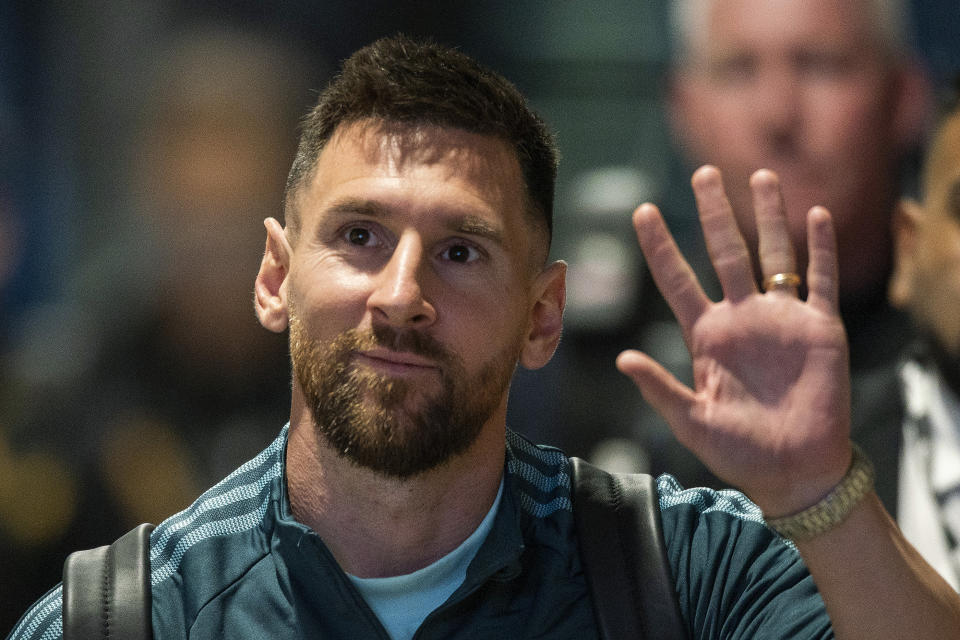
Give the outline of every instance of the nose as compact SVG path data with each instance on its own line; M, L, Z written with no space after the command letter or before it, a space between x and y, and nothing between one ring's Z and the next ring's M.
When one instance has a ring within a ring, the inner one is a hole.
M782 65L777 65L773 68L767 68L761 74L757 82L753 107L764 133L775 139L791 139L795 134L800 121L801 95L799 88L799 80L791 70Z
M375 284L367 302L367 306L373 316L374 322L384 322L399 328L421 328L431 325L436 319L436 311L432 303L425 297L423 288L426 266L423 245L419 237L412 232L401 235L396 247L387 262L374 279Z

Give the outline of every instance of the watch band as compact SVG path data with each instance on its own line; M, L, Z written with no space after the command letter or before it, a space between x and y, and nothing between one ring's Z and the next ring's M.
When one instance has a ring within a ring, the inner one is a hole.
M862 450L856 443L852 443L853 454L850 467L839 483L832 489L828 495L816 504L796 514L766 520L767 524L782 537L797 541L806 541L814 538L843 522L852 510L873 487L875 474L873 465Z

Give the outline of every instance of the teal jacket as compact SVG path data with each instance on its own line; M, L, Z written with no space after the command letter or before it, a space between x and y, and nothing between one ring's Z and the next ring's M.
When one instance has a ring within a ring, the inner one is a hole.
M287 428L266 450L202 495L191 507L161 523L151 535L151 571L154 635L157 640L227 638L234 640L276 638L389 640L385 631L316 533L292 519L283 476ZM415 636L418 640L520 638L591 640L598 637L578 551L571 508L568 458L556 449L533 445L515 433L507 433L505 491L492 530L469 567L465 581L446 603L429 615ZM681 610L692 638L733 640L833 638L821 598L796 551L766 527L758 509L739 492L702 489L682 490L671 476L662 476L657 480L665 538ZM32 607L11 633L11 640L54 640L62 636L61 594L58 586Z

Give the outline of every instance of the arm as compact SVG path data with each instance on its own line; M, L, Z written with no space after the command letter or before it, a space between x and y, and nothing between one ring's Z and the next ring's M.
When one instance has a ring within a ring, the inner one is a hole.
M707 166L694 173L693 184L707 245L725 296L720 302L709 301L678 249L655 206L642 204L633 216L639 242L658 286L676 316L692 356L695 389L686 387L645 354L627 350L618 359L618 368L633 379L648 402L666 418L679 441L693 451L719 477L743 490L771 518L797 513L819 502L841 481L851 462L848 371L846 339L837 308L838 281L835 242L829 212L816 206L808 215L809 266L806 276L809 293L806 302L798 299L795 287L778 288L764 294L757 289L749 254L735 223L718 170ZM842 523L798 547L823 596L838 638L945 638L960 631L960 599L918 555L903 538L871 491ZM760 170L751 181L760 240L760 263L764 278L796 270L776 175Z
M838 638L886 638L945 639L960 636L960 598L903 537L875 494L871 492L842 524L812 540L796 544L822 595Z

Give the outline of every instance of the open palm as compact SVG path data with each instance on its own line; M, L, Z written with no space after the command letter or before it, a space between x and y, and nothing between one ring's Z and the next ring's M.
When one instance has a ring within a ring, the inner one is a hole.
M693 186L710 255L724 292L724 299L714 303L706 295L669 234L656 207L644 204L633 214L637 236L655 281L678 319L693 360L694 390L684 385L648 356L636 351L623 352L617 366L634 380L647 400L665 417L679 441L692 450L717 476L746 492L770 517L795 512L818 501L843 476L850 461L849 426L849 392L846 339L837 309L837 275L835 241L828 211L812 208L808 220L809 265L807 276L809 294L805 302L797 297L796 286L779 287L766 293L758 291L749 254L736 225L718 170L705 166L694 174ZM751 181L760 240L760 264L765 278L796 270L777 179L770 171L759 171Z

